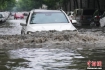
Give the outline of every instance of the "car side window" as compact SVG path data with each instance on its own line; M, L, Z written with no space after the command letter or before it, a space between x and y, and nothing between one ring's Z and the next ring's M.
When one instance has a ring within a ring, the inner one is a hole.
M26 25L28 22L28 18L29 20L30 13L29 13L26 19Z

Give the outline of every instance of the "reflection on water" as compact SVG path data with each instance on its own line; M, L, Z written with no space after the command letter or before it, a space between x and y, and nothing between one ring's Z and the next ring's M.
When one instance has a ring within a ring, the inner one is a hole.
M105 59L104 61L105 55L105 49L88 49L78 48L74 50L75 49L53 49L37 48L22 48L24 49L20 49L5 51L1 50L0 53L0 70L86 70L87 66L87 61L89 60L98 61L102 61L103 65L102 67L105 67Z

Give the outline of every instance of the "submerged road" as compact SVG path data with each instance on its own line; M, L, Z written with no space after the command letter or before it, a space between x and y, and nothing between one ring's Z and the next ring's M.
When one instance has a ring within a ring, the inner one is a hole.
M0 70L86 70L88 66L87 63L90 59L90 62L95 61L95 62L99 61L103 64L99 63L101 64L92 68L102 68L99 70L105 70L105 33L102 33L101 28L97 27L93 28L89 27L78 27L76 28L80 31L78 33L76 32L66 32L68 31L60 32L37 32L33 35L26 35L24 36L20 35L21 28L20 23L25 22L25 19L21 19L15 20L11 16L5 23L1 24L0 25ZM89 44L92 43L92 45Z
M5 23L1 23L0 26L0 35L17 35L15 34L20 35L21 31L21 28L20 23L25 22L25 19L21 19L15 20L14 21L13 16L10 16L6 21Z

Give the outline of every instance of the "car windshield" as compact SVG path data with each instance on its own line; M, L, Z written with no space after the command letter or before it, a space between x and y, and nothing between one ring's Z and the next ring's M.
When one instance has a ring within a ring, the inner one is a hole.
M50 23L68 23L68 21L66 17L63 13L59 12L36 12L32 14L30 24L37 24Z

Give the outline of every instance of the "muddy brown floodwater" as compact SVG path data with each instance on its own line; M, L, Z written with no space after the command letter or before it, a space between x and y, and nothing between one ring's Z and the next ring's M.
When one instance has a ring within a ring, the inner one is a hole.
M76 27L78 30L78 32L66 31L59 32L57 31L48 31L36 32L30 35L22 35L20 34L21 30L20 22L25 22L25 20L6 20L8 21L0 25L0 70L87 70L88 65L87 64L87 63L90 59L91 63L93 61L97 61L95 62L101 61L102 63L102 67L98 66L92 66L90 67L97 68L101 68L101 70L105 70L105 33L102 32L100 27L97 27L91 28L87 26L85 27L76 26ZM93 63L89 64L92 65L92 64Z

